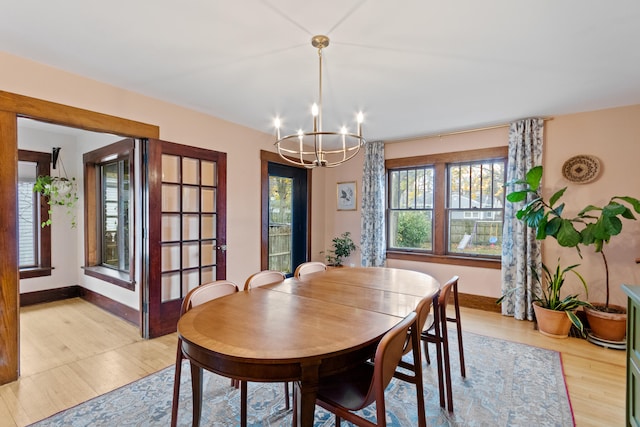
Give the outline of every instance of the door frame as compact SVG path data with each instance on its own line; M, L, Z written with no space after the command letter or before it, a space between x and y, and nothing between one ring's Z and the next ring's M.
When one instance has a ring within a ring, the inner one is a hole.
M0 259L0 340L3 344L0 348L0 385L17 380L19 373L19 281L17 220L17 210L8 208L15 205L16 201L18 151L17 132L17 117L25 117L65 126L73 127L91 131L111 133L125 137L138 138L159 138L159 126L135 121L8 92L0 91L0 187L4 189L0 195L0 220L0 249L4 255Z
M297 167L301 169L306 169L307 173L307 222L306 226L307 232L307 245L305 259L310 260L312 235L311 234L312 214L311 208L312 192L312 170L301 166L297 166L282 159L279 154L268 151L260 150L261 168L261 270L268 270L268 242L269 220L268 216L269 196L269 180L268 163L276 163L292 167Z

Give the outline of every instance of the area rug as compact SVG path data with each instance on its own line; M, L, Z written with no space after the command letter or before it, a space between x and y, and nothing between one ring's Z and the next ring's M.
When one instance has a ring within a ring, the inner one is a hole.
M467 377L461 378L455 330L450 331L454 413L449 413L440 407L437 384L437 370L434 364L424 366L425 396L427 426L575 426L573 415L564 379L561 358L558 352L463 332ZM170 422L174 367L169 367L147 377L42 420L32 426L168 426ZM201 426L239 426L240 395L238 390L231 387L229 379L205 371ZM283 387L282 383L248 383L248 426L291 426L291 411L285 411ZM417 426L417 417L414 386L394 379L386 391L387 425L397 427ZM188 362L183 363L178 426L191 426L191 395ZM314 427L334 426L334 416L316 406ZM362 413L369 418L375 420L374 405ZM431 346L432 361L436 350Z

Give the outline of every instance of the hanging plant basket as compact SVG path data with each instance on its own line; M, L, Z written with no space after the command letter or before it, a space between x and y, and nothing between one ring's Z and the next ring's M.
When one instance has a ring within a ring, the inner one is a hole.
M48 175L44 175L37 178L33 190L43 195L46 199L49 205L48 214L48 219L40 224L43 227L51 225L52 221L52 208L54 205L66 207L68 216L70 217L71 225L74 229L76 226L76 215L75 210L78 199L77 190L77 183L75 177L70 178L62 177L52 177Z

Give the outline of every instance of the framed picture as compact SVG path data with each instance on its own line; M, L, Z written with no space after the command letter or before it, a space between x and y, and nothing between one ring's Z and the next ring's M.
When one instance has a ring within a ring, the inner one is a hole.
M350 182L341 182L337 183L337 210L341 211L353 210L357 210L357 202L356 181Z

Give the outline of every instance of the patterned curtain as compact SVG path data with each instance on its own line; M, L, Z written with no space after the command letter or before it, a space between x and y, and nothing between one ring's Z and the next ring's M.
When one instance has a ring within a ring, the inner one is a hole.
M361 266L368 267L384 266L386 255L385 199L385 177L384 154L384 141L376 141L365 144L365 157L363 169L362 198L363 197L361 216Z
M502 263L502 290L503 294L514 289L510 296L504 299L502 303L502 314L512 316L517 319L524 319L533 320L534 316L532 306L533 296L540 293L540 286L535 281L531 271L531 266L535 266L540 274L541 270L541 258L540 241L535 239L536 232L515 217L516 213L526 202L512 203L507 202L505 206L505 214L503 232ZM542 152L544 119L526 119L517 122L511 123L509 133L509 154L506 178L507 182L517 179L523 179L527 171L533 167L542 164ZM509 187L506 192L513 191Z

